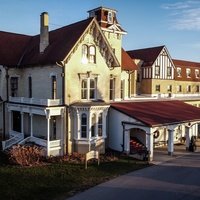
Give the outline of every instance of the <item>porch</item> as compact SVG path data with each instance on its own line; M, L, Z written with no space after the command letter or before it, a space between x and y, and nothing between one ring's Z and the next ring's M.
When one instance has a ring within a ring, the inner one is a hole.
M15 144L24 144L28 142L32 142L40 146L44 147L47 156L54 155L52 156L62 155L65 153L64 132L64 119L65 107L40 107L32 105L17 104L13 103L8 103L7 106L8 109L7 116L8 121L6 135L8 139L2 142L2 149L4 150L9 148Z

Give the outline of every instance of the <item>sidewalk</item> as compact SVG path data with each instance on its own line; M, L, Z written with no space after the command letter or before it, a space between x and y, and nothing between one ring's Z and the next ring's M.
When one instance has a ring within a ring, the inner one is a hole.
M184 144L175 144L174 147L174 154L172 156L168 155L167 146L159 147L154 149L154 157L152 162L150 163L157 165L170 160L175 159L178 157L184 156L185 155L189 155L193 153L194 152L186 151L186 148ZM197 147L197 148L196 152L200 152L200 139L198 139L196 143Z

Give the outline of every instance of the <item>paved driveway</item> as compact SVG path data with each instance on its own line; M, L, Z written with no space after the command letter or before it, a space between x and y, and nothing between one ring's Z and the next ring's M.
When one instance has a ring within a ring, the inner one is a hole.
M178 156L166 162L150 167L130 173L94 187L67 200L156 200L200 200L200 152L192 153Z

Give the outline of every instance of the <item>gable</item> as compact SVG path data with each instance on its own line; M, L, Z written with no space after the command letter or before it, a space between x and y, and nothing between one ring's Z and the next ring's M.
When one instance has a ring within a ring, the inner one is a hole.
M172 60L171 57L168 52L166 47L163 47L163 48L160 52L152 66L152 78L161 79L174 79L174 68L175 68ZM159 69L159 74L158 71L158 67Z
M117 58L113 52L111 47L108 41L97 23L95 18L93 18L93 19L89 25L85 30L71 50L66 56L63 60L66 64L68 62L71 57L75 52L78 47L84 39L87 34L91 34L93 36L95 45L99 48L101 54L104 58L108 66L109 67L111 68L120 66L120 64Z

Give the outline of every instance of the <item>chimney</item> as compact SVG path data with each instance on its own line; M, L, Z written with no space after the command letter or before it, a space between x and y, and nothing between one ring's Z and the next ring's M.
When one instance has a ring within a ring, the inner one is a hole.
M49 27L48 25L49 21L49 17L47 12L43 12L40 16L40 53L43 53L48 45L49 45L49 29L48 31Z

